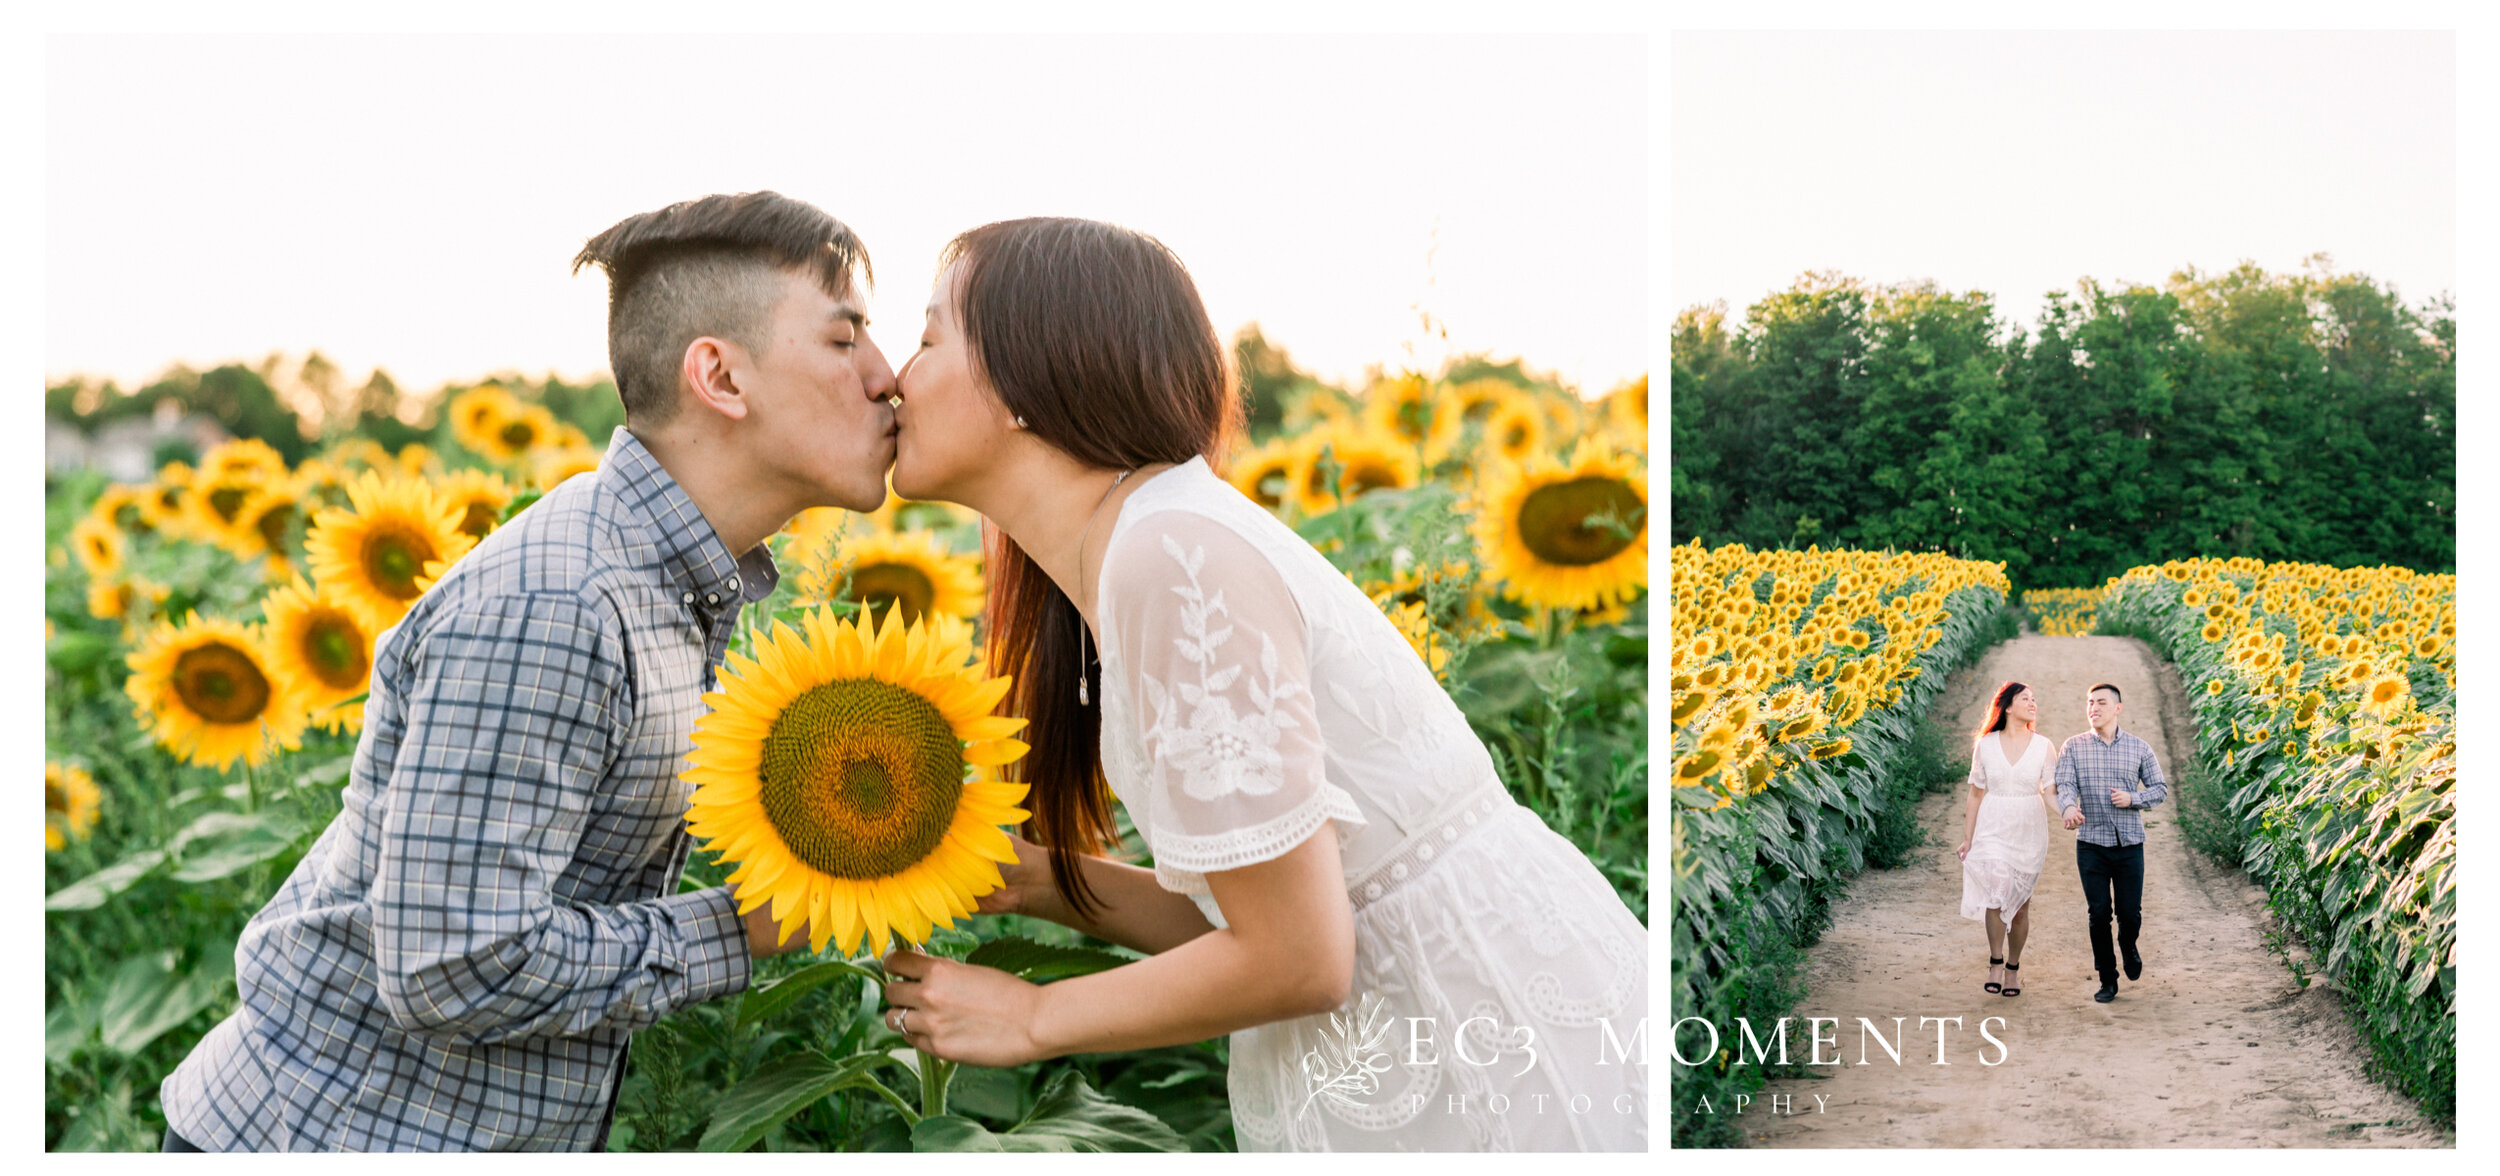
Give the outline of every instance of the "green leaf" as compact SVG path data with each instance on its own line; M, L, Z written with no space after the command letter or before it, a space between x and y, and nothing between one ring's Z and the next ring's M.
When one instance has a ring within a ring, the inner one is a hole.
M147 850L105 868L48 896L44 904L47 911L91 910L100 907L163 863L167 856L163 850Z
M188 855L182 865L172 872L172 877L183 882L202 882L225 878L298 847L299 833L288 827L264 820L224 838L212 847L195 855Z
M886 980L880 971L849 962L836 960L817 963L762 988L750 991L741 1001L736 1018L736 1026L743 1028L783 1010L808 993L833 981L847 977L862 978L881 984Z
M55 1005L47 1011L45 1030L45 1056L47 1061L58 1066L66 1066L75 1052L87 1043L97 1025L97 1010L92 1001L74 1000Z
M869 1085L868 1072L878 1059L872 1056L855 1056L838 1062L812 1050L774 1060L722 1097L696 1150L707 1152L742 1152L764 1138L771 1129L820 1100L847 1088L864 1088Z
M66 676L83 673L102 663L115 647L115 639L101 634L73 630L57 633L46 649L47 659L56 671Z
M1136 958L1103 949L1042 944L1024 937L1011 936L985 942L964 957L965 963L998 969L1037 984L1097 973L1135 962Z
M1063 1070L1052 1078L1030 1115L1004 1133L991 1132L972 1120L953 1115L933 1116L913 1126L914 1151L1113 1152L1186 1152L1189 1143L1153 1114L1111 1101L1097 1093L1074 1070Z
M136 1053L160 1036L181 1025L234 987L233 941L210 945L197 966L188 971L177 970L178 952L151 953L125 960L109 984L97 1013L105 1047L124 1054Z

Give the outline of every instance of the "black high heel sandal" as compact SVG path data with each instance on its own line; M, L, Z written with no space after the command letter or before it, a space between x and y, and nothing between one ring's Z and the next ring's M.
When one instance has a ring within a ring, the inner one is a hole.
M2008 983L2001 989L2000 995L2008 997L2018 996L2020 988L2013 983L2017 978L2012 974L2019 970L2019 964L2006 964L2007 978Z
M2002 987L1999 981L1991 980L1983 985L1983 991L1993 994L2000 993ZM2003 965L2003 957L1990 957L1989 961L1992 968Z

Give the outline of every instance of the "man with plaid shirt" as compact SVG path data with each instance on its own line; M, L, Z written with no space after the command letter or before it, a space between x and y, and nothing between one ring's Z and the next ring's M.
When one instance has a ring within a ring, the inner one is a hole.
M596 473L571 478L481 542L378 638L365 719L342 809L237 944L240 1008L205 1037L163 1084L168 1150L602 1150L631 1032L681 1007L745 990L752 958L788 950L764 908L741 917L727 888L679 891L689 846L682 758L742 606L770 594L778 577L763 540L809 506L878 507L894 452L891 368L867 336L858 283L868 259L850 230L817 208L767 192L705 198L630 218L588 242L574 265L600 265L610 277L609 352L626 415Z
M2101 984L2093 999L2105 1003L2115 1000L2120 953L2128 980L2139 979L2143 965L2136 946L2141 919L2144 827L2141 813L2165 800L2168 786L2154 752L2145 741L2117 727L2123 701L2118 687L2104 683L2093 686L2087 695L2087 717L2092 729L2065 741L2054 772L2065 828L2076 830L2077 862L2088 904L2089 932ZM2114 953L2110 927L2113 907L2118 928Z

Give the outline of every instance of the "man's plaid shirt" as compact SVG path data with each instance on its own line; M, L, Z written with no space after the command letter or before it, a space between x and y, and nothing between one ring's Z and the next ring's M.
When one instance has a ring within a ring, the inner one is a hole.
M619 428L597 473L571 478L478 545L378 643L363 729L340 813L242 935L235 955L241 1007L206 1036L161 1087L169 1126L204 1150L585 1150L597 1143L630 1032L675 1009L746 989L751 969L744 926L725 888L678 893L689 844L681 761L741 606L770 593L778 575L762 546L736 560L686 494L631 433Z
M2085 822L2075 832L2079 840L2110 847L2140 845L2146 840L2141 813L2166 799L2167 783L2150 744L2121 729L2114 740L2105 744L2091 730L2072 737L2063 744L2055 771L2059 812L2080 806ZM2108 793L2112 787L2131 794L2131 807L2113 806Z

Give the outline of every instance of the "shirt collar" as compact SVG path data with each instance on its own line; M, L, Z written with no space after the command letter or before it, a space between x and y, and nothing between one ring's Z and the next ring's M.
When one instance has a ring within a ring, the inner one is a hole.
M650 530L663 566L688 605L699 603L709 610L728 604L751 603L771 594L778 581L778 572L767 546L762 543L734 559L709 522L679 484L629 429L620 425L614 432L598 472L601 479Z

